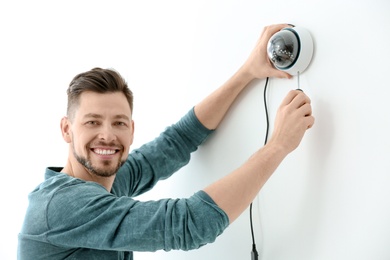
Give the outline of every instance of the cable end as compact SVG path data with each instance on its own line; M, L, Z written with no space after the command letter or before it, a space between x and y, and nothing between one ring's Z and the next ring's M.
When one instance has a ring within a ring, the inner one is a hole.
M258 260L258 252L257 252L255 244L253 244L252 249L251 256L251 260Z

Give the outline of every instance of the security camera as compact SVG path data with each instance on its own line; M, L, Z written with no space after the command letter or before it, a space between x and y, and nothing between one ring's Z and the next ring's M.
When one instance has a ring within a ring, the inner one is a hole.
M273 35L270 39L267 46L267 50L268 56L271 62L272 62L276 69L287 72L291 75L301 74L309 65L313 55L313 41L309 31L301 27L289 27L281 30Z

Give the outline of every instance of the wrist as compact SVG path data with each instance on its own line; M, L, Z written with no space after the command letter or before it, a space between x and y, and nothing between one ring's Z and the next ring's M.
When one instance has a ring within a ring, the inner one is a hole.
M249 84L252 80L256 79L258 77L252 71L251 67L247 66L244 64L239 68L235 74L236 77L242 79L240 80L245 81L245 85Z
M290 150L284 145L280 143L275 142L272 140L270 140L264 147L264 149L269 150L272 155L278 157L283 158L287 156L290 152Z

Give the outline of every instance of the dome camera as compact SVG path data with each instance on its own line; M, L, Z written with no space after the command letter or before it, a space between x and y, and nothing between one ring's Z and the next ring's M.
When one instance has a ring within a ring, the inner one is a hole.
M309 32L305 29L301 27L294 27L290 28L285 28L278 32L273 35L270 39L267 46L267 53L270 60L276 69L289 73L290 75L294 75L301 74L309 65L313 55L313 41L311 36Z

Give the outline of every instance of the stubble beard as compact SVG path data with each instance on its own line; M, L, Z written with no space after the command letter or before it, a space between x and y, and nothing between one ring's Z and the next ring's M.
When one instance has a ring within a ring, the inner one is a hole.
M76 153L74 147L73 148L73 152L74 156L78 162L82 165L91 173L97 176L102 177L110 177L116 174L119 169L125 162L125 160L123 161L119 160L115 168L110 167L110 165L114 163L113 162L107 160L102 162L104 168L100 169L99 168L94 166L91 161L90 156L87 156L87 158L81 156ZM121 154L120 159L122 156Z

